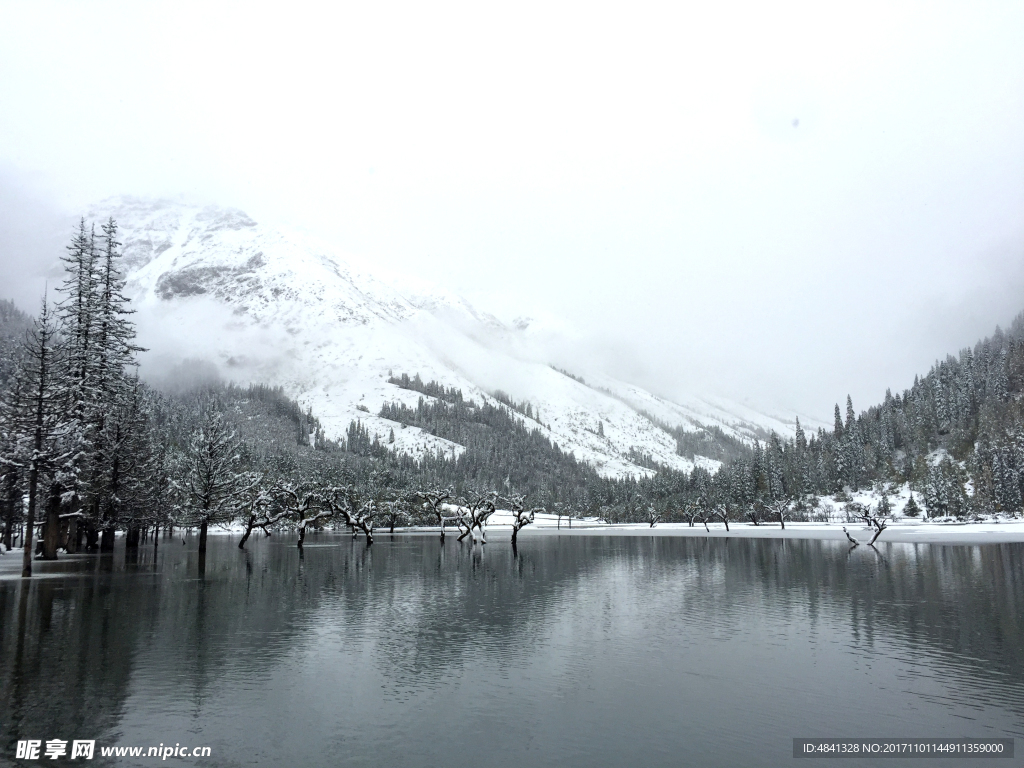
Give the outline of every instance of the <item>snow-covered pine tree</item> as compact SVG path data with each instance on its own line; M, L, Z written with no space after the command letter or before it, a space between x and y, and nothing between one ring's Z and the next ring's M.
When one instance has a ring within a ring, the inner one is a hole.
M64 297L58 301L56 311L65 334L67 362L62 384L68 419L74 422L82 441L81 449L72 463L68 486L64 490L73 514L83 506L83 498L88 495L87 475L93 464L94 425L101 397L97 387L96 357L94 353L97 318L97 292L96 269L98 253L94 228L88 230L83 217L63 259L65 270L65 279L58 291ZM91 525L89 536L90 545L95 542L95 526Z
M911 492L907 503L904 507L903 512L904 516L914 518L920 517L921 510L916 500L913 492Z
M133 401L137 396L137 379L128 372L136 363L135 355L143 349L135 344L135 328L129 317L134 313L122 291L125 282L120 269L121 254L116 222L111 218L102 226L104 247L96 262L95 276L96 298L94 317L95 340L92 346L95 369L95 393L98 398L93 425L95 440L93 451L92 493L103 536L101 550L112 550L114 533L118 523L119 504L117 494L122 478L120 463L123 458L122 448L130 442L131 433L139 424Z
M796 417L795 430L795 445L798 455L802 456L807 451L807 442L805 433L800 424L799 417Z
M12 455L5 457L5 463L15 462L24 470L27 499L25 522L23 577L30 577L32 572L33 536L42 491L49 487L47 482L63 470L68 458L68 446L74 442L73 426L68 419L61 378L66 361L66 349L62 344L56 320L48 302L44 299L39 317L25 340L23 348L23 366L16 375L17 381L8 393L3 403L4 423L11 432ZM47 535L44 550L46 556L55 557L59 520L59 494L55 504L47 497L45 528Z

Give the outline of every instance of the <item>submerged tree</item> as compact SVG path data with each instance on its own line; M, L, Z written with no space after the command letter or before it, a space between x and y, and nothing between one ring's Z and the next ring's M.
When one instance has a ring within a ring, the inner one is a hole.
M526 497L520 494L512 493L505 497L505 501L508 505L513 518L512 527L512 536L511 541L514 554L517 554L517 540L518 534L521 529L534 522L536 513L544 511L540 506L526 511L525 505Z
M457 541L461 541L470 535L474 543L479 539L480 543L486 544L486 539L484 527L489 517L496 511L497 492L469 491L466 497L459 501L457 523L461 532Z
M227 524L234 518L244 497L244 487L238 469L240 459L236 437L213 402L207 402L202 407L203 416L201 424L192 433L184 455L182 487L184 523L199 526L200 534L199 543L200 569L205 566L208 527L212 524Z
M375 499L363 494L354 485L330 487L324 491L322 499L327 508L351 530L353 539L357 538L360 531L364 534L367 546L371 546L373 542L374 521L379 511Z
M394 530L397 525L404 527L413 521L408 509L409 505L407 500L399 496L394 496L385 500L380 503L380 518L383 525L387 525L390 534L394 534Z
M454 521L454 516L449 516L445 514L444 506L453 498L453 490L450 488L440 488L435 486L419 492L418 494L430 508L433 516L437 521L440 528L440 537L443 544L445 537L445 525L449 520Z

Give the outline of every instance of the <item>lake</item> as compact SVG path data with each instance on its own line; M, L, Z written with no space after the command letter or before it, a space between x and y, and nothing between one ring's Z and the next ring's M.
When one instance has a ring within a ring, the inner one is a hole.
M483 547L424 535L379 535L371 549L342 535L312 534L301 553L291 537L255 538L243 553L232 536L212 536L204 578L197 577L196 536L183 546L179 537L142 547L137 562L127 563L120 538L114 556L77 556L38 566L33 581L0 580L0 763L13 762L18 739L96 739L96 765L157 765L158 758L101 758L99 746L176 744L210 747L210 757L171 760L166 764L216 766L732 766L825 765L825 759L793 760L793 737L1017 737L1017 760L944 760L949 766L1019 764L1024 734L1024 544L974 546L891 543L852 550L837 541L523 535L515 557L503 535ZM846 759L840 765L931 765L933 761Z

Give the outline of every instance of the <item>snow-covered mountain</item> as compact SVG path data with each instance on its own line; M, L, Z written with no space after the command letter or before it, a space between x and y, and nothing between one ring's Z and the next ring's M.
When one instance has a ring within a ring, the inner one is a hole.
M421 394L387 383L390 376L405 373L461 389L467 398L496 403L492 395L499 390L532 406L534 425L560 446L596 467L604 477L648 473L629 458L638 452L663 465L689 471L694 463L676 453L676 441L661 425L697 430L701 425L716 425L730 435L748 440L769 430L791 434L793 423L727 401L695 397L673 403L639 387L596 372L577 378L557 370L535 342L536 324L524 317L507 324L456 296L430 289L402 289L353 269L326 246L300 234L258 224L240 210L120 198L97 207L96 218L114 217L121 228L128 282L126 290L135 307L141 342L151 349L143 359L143 373L153 373L184 358L203 359L216 363L225 378L240 382L257 381L280 385L319 416L329 437L340 437L355 418L385 440L394 429L393 449L419 456L425 451L462 452L461 446L377 416L383 403L395 401L415 405ZM714 469L716 462L698 457L696 461Z

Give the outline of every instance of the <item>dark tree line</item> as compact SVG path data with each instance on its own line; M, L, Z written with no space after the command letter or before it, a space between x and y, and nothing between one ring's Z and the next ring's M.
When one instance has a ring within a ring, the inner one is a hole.
M822 495L840 498L858 489L882 488L878 512L883 517L892 511L885 491L907 482L925 506L923 511L913 496L905 512L962 518L994 512L1018 516L1024 509L1024 313L1011 326L940 362L901 394L886 393L884 401L857 415L849 396L843 410L836 404L833 428L807 433L798 422L792 439L772 434L750 445L709 426L695 431L671 429L681 456L704 455L724 462L714 475L700 466L688 474L671 471L637 450L630 455L633 462L657 472L651 476L618 480L601 479L592 468L577 461L515 414L525 414L529 405L500 400L499 406L477 404L458 393L406 376L391 381L427 395L413 408L395 403L383 406L380 416L421 429L468 447L456 460L423 461L421 466L448 482L459 483L468 475L496 488L506 477L551 505L556 503L615 522L738 520L785 523L785 519L808 519ZM357 451L372 450L372 441L366 433L351 445ZM377 444L378 455L388 452Z
M808 436L798 425L795 437L786 441L775 436L726 466L715 480L732 503L741 508L781 500L793 501L870 487L874 484L908 484L920 493L929 515L964 517L982 513L999 512L1015 516L1021 514L1024 489L1024 411L1020 402L1024 391L1024 314L1015 319L1008 333L999 329L991 336L934 365L924 377L917 377L910 388L895 395L887 391L884 401L857 415L848 397L844 412L836 405L832 430L820 429Z

